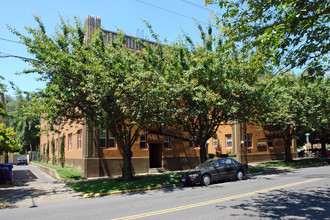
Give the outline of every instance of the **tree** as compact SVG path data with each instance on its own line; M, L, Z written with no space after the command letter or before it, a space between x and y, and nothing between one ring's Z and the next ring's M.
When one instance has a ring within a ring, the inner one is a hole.
M228 0L206 0L205 4L218 4L221 9L225 9L225 12L221 18L216 17L219 25L222 29L227 37L235 41L243 42L245 47L257 49L263 53L271 62L277 66L281 66L287 70L297 67L304 67L308 71L310 75L323 75L325 71L329 71L330 30L329 22L330 18L330 4L328 0L301 1L281 0L264 1L246 0L226 1Z
M308 94L312 101L313 108L308 117L308 123L305 125L307 126L306 133L308 132L312 135L310 138L311 142L321 143L322 149L322 156L326 157L326 144L330 143L330 124L329 120L330 110L330 79L328 76L322 77L314 78L312 82L311 82L310 78L306 77L306 82L308 85L309 92Z
M77 18L74 27L62 20L54 36L47 35L41 19L35 16L39 26L35 29L27 28L29 36L24 36L15 30L11 29L27 47L28 52L35 55L36 60L26 60L34 67L24 73L35 72L40 73L41 77L47 81L47 87L34 98L33 102L39 103L39 113L44 113L43 117L51 124L65 123L71 121L85 122L100 129L109 130L115 138L123 157L123 164L122 177L126 180L132 178L133 174L131 159L132 155L131 149L135 141L139 138L140 134L150 121L151 116L157 112L155 103L158 93L151 85L162 77L161 72L157 70L151 70L149 65L140 61L141 57L151 63L154 62L144 55L148 51L134 52L126 47L124 35L118 35L118 38L111 42L104 42L104 32L98 29L87 44L85 40L85 31ZM161 51L156 47L140 41L139 43L151 49Z
M13 129L13 128L10 127L6 128L4 124L0 124L0 154L2 154L4 152L12 152L18 149L19 149L19 145L17 141L15 139L16 134Z
M7 113L5 108L4 103L3 104L0 100L0 118L7 116ZM0 94L4 94L5 90L6 92L6 87L1 81L4 80L4 77L0 75L0 90Z
M15 138L16 134L13 128L11 127L6 127L6 125L2 123L2 118L5 117L7 118L8 115L6 109L5 104L0 99L0 120L1 118L0 125L0 155L4 152L12 152L18 149L19 145ZM3 94L6 90L6 86L1 82L0 83L0 94L3 95ZM5 80L3 79L5 78L0 75L0 81ZM7 153L6 156L5 160L8 160L7 155L8 157Z
M292 140L297 137L300 133L305 132L308 125L309 116L312 115L317 107L314 103L315 101L310 95L310 91L308 87L309 83L304 80L302 76L295 76L291 74L286 74L284 75L267 78L259 83L259 104L257 107L258 111L256 117L256 121L275 138L283 138L285 142L285 161L289 162L292 161L291 149Z
M190 50L185 44L180 47L174 55L177 59L175 66L177 67L174 72L177 76L170 85L177 91L177 112L176 117L177 127L187 131L200 148L200 158L203 163L207 158L206 142L212 137L214 137L220 125L226 124L230 121L239 121L244 120L254 102L252 85L257 81L259 75L264 72L262 66L262 61L258 60L257 55L254 55L237 51L235 45L231 44L224 44L221 39L215 38L212 34L212 27L208 27L207 32L199 25L203 42L203 46L195 46L188 36L187 39L190 45Z
M39 135L38 135L40 131L39 127L40 123L39 118L29 113L30 106L30 94L27 93L25 97L19 89L15 89L17 93L15 99L7 94L6 99L7 110L8 114L6 122L7 126L13 127L17 134L17 139L21 147L20 152L25 153L29 150L31 151L36 150L39 143Z

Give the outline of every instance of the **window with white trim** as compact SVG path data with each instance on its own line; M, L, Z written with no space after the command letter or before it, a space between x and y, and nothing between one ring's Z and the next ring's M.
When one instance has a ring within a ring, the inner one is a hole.
M217 138L213 138L213 147L217 147L218 146L218 142Z
M99 133L99 148L106 148L106 130L101 130Z
M82 147L82 130L78 130L77 135L77 149L81 149Z
M114 136L112 134L109 130L100 130L99 133L99 148L116 148L116 144Z
M146 136L147 135L144 134L140 135L140 149L146 149Z
M226 148L232 148L232 137L230 133L229 135L224 136L226 137Z
M168 136L164 136L164 149L170 149L170 137Z
M252 147L252 134L245 134L245 139L244 143L246 148L248 148Z
M115 148L115 139L111 132L109 130L108 132L108 137L107 144L108 142L107 147L110 148Z
M72 150L72 134L71 132L68 136L68 149L71 150Z

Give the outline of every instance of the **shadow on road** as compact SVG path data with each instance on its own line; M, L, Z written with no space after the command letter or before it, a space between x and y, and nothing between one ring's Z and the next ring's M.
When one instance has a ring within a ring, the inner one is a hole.
M299 218L308 219L328 219L330 211L330 188L327 192L319 187L314 190L298 192L290 192L285 190L281 190L273 191L276 193L270 194L261 195L254 199L247 201L243 204L230 207L237 210L245 210L245 217L253 217L265 219L281 219L284 217L291 219L301 219ZM257 212L260 216L251 216L253 212ZM232 217L235 217L235 214L232 214Z

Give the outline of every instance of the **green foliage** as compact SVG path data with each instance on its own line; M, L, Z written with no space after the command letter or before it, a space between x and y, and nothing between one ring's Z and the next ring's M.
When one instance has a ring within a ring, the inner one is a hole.
M45 162L46 158L45 159L46 155L46 151L45 153L46 150L44 145L42 148L42 162Z
M268 58L271 63L289 70L295 67L305 67L310 75L322 75L329 70L330 58L329 60L330 40L330 28L329 24L330 18L330 4L328 0L301 1L281 0L264 1L244 0L229 1L225 0L206 0L206 4L217 2L220 8L227 11L220 17L216 17L219 26L224 32L226 36L235 41L243 42L246 47L251 48L255 48L261 52Z
M17 94L15 98L7 95L6 100L7 110L8 114L6 122L7 126L13 127L17 134L17 139L20 145L20 151L23 155L27 150L36 150L39 143L39 128L40 122L38 117L29 114L30 98L30 94L27 93L25 97L22 92L16 89Z
M123 154L124 162L123 175L128 179L132 177L133 172L130 160L132 156L131 147L138 137L143 128L147 126L150 115L155 114L157 105L153 105L159 93L150 86L162 74L158 71L149 71L149 66L141 64L139 56L143 58L143 53L132 51L126 47L124 36L120 35L110 43L104 41L104 33L100 30L95 30L88 43L84 42L85 32L83 26L76 18L74 26L61 19L61 23L53 36L48 36L40 19L35 17L39 27L34 29L27 27L29 36L25 36L13 29L12 30L27 47L28 52L35 55L38 61L28 60L33 68L24 72L35 72L40 73L40 77L48 82L46 89L36 94L31 100L35 107L29 110L36 114L43 114L44 119L51 124L58 124L85 119L91 126L110 130ZM141 41L140 44L148 44ZM150 62L155 62L149 59Z
M46 161L44 162L48 163L49 161L49 157L50 147L49 140L47 140L46 154Z
M79 180L84 179L80 172L76 169L71 167L63 167L60 165L54 165L37 161L33 161L33 163L34 163L51 168L56 170L60 177L61 178L67 180Z
M259 95L258 104L255 108L259 109L255 117L257 122L276 138L284 138L285 142L286 161L291 161L291 155L290 148L292 140L302 134L314 129L322 129L327 134L329 131L328 114L329 116L329 89L325 87L329 85L329 79L326 77L315 77L313 82L308 75L295 76L291 74L286 74L268 78L260 82L259 89L258 88Z
M173 90L175 95L174 104L176 112L173 114L178 128L182 128L191 135L200 147L200 153L201 161L206 161L206 142L215 135L220 125L232 121L240 121L249 115L255 101L253 84L254 85L260 75L267 71L263 67L263 62L257 54L253 54L238 52L234 44L225 44L219 39L212 34L212 27L208 27L206 32L199 26L203 42L203 46L199 46L192 43L188 36L186 36L186 44L173 45L171 53L174 58L171 64L173 67L173 71L170 76L169 91ZM185 46L190 43L190 50Z
M19 149L19 145L17 141L16 139L15 141L16 134L13 128L9 127L6 128L4 124L0 124L0 154L2 154L4 152L11 152L15 151Z
M84 193L103 193L116 191L120 191L136 189L144 188L176 183L178 182L178 178L174 178L167 174L168 175L161 175L149 176L137 177L133 180L129 181L125 181L113 179L107 180L101 180L84 182L74 183L69 183L68 186L76 191Z
M283 161L277 162L270 162L258 164L257 166L275 167L304 167L309 166L326 164L326 162L325 158L307 158L303 159L295 160L291 162L281 162Z
M40 161L41 161L40 147L38 145L36 148L36 152L37 160Z
M64 132L61 139L60 154L60 164L63 168L64 167L65 161L65 137Z
M52 136L51 145L52 159L52 164L55 165L56 164L56 160L55 147L55 143L54 136Z

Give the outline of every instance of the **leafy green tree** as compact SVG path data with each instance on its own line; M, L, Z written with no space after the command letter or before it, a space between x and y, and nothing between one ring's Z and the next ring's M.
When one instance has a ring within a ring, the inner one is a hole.
M109 129L115 138L123 156L123 179L130 179L133 175L131 159L132 155L132 147L153 114L157 113L154 103L159 93L152 86L156 79L162 78L162 72L150 70L148 63L143 64L139 59L144 56L144 52L132 51L126 47L125 41L122 35L110 43L104 41L104 32L97 29L88 44L84 41L85 35L84 28L76 18L74 27L62 20L54 36L48 36L40 19L36 17L39 27L35 29L27 28L29 36L25 36L12 29L12 31L20 37L30 53L34 54L37 60L28 60L34 68L24 72L37 72L48 82L45 90L39 92L39 96L32 100L39 103L39 113L44 113L43 117L51 124L57 124L72 121L85 121L100 129ZM149 45L151 49L160 51L157 47ZM145 58L149 63L153 63L151 59ZM146 43L139 41L141 45Z
M269 60L273 64L289 70L295 67L305 67L310 75L323 75L324 71L329 71L330 29L329 23L330 17L330 4L328 0L301 1L281 0L264 1L246 0L237 0L233 1L225 0L206 0L205 4L218 4L220 8L226 10L222 17L216 17L219 26L224 32L226 36L235 41L243 42L246 47L251 48L256 48L264 54Z
M261 82L258 92L260 92L259 102L260 106L255 106L260 110L256 116L256 121L275 138L283 138L285 142L285 161L292 161L291 149L292 140L297 137L300 133L305 132L308 125L309 118L313 113L317 107L315 104L315 100L310 96L309 83L304 80L302 76L295 76L291 74L280 75L282 76L271 77L266 79Z
M244 119L249 112L254 101L254 90L252 86L257 80L259 75L264 72L261 61L255 56L251 54L244 54L236 50L235 45L224 44L220 39L213 37L212 32L212 27L208 27L207 32L199 25L203 42L203 46L195 46L188 36L187 40L190 45L190 49L185 45L181 45L174 56L177 60L175 64L176 68L174 72L177 76L170 85L177 91L178 100L176 106L177 111L176 120L178 127L189 133L200 148L200 158L203 163L207 158L206 143L212 137L214 137L220 125L225 124L230 121L240 121Z
M0 124L0 154L2 154L4 152L12 152L18 149L19 149L19 145L17 141L16 139L15 141L16 134L12 127L8 127L6 128L4 124Z
M4 105L1 101L0 103L0 120L2 117L6 117L7 115L7 113ZM3 95L5 91L6 93L6 87L2 82L4 79L4 77L0 75L0 96L2 93Z
M13 127L17 134L17 139L21 146L20 151L21 153L25 153L28 151L32 151L36 150L39 143L39 133L40 129L39 128L40 124L39 117L34 116L29 114L28 112L30 101L29 94L23 96L22 92L17 89L17 94L15 98L7 95L6 100L7 110L8 114L6 122L7 126Z
M65 161L65 137L64 132L61 139L60 154L60 163L62 167L64 167Z
M309 91L308 95L313 102L312 103L313 109L308 116L308 121L306 131L311 134L310 139L311 143L315 142L316 143L321 143L322 149L322 154L325 158L326 154L326 144L330 143L330 124L329 120L330 110L330 78L327 76L323 77L313 78L313 81L306 77L305 80L308 85L307 86Z

